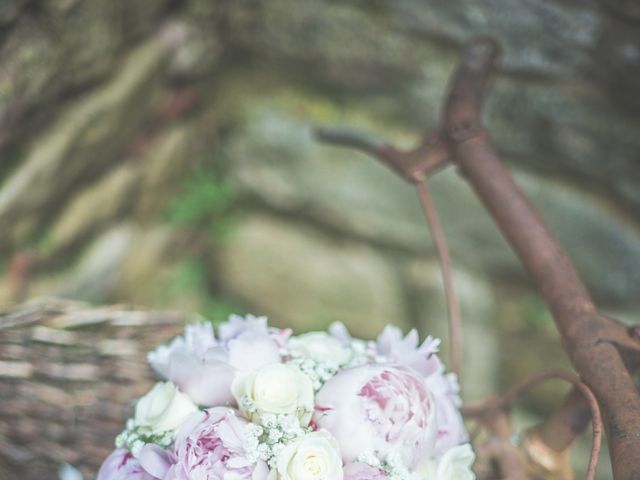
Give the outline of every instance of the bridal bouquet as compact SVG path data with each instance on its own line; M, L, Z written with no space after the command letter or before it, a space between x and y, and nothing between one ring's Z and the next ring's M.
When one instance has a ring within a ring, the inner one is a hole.
M420 345L415 329L405 336L396 327L388 326L374 342L351 337L344 325L335 322L327 332L314 332L293 336L290 330L269 327L265 317L233 315L215 331L209 322L187 326L184 335L148 354L152 368L165 379L136 402L135 413L116 440L116 448L104 462L98 474L98 480L170 480L465 480L475 478L470 468L474 457L459 411L460 402L456 375L446 374L437 354L439 340L429 337Z

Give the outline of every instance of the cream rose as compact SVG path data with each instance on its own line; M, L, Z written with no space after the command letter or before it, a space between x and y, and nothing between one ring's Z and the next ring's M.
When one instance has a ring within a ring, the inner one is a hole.
M240 410L249 418L255 421L259 420L264 414L289 414L296 415L303 427L309 423L314 407L314 391L311 381L294 366L283 364L272 364L247 374L239 373L234 379L232 386L232 391L238 403Z
M288 347L291 354L309 358L317 362L328 363L332 363L338 366L345 364L351 359L351 352L337 339L324 332L311 332L309 333L296 336L289 338Z
M150 430L152 433L157 434L168 431L174 432L178 430L187 417L198 411L198 407L194 403L187 395L179 391L177 387L171 382L160 382L155 385L152 390L140 399L137 403L135 410L134 425L138 427L143 427Z
M277 455L275 467L270 471L269 480L343 480L343 473L342 462L339 452L337 443L330 433L324 430L309 433L283 448Z
M475 455L470 444L466 443L449 449L438 462L431 460L418 467L417 472L422 479L429 480L473 480L476 478L471 468L475 459Z

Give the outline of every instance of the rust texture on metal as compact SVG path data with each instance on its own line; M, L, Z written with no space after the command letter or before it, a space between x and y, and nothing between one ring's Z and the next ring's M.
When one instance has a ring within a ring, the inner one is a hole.
M590 422L592 417L588 400L577 388L573 388L569 393L559 408L544 422L539 425L535 429L541 440L553 450L557 452L565 451L579 436L583 434Z
M451 82L449 93L442 111L441 127L434 133L426 136L415 149L403 152L385 142L351 130L323 128L316 131L319 140L361 150L377 158L410 183L418 185L421 201L434 236L441 235L440 227L429 210L432 206L427 190L420 186L431 175L449 164L455 165L474 190L517 255L550 309L559 332L562 344L581 380L572 381L576 387L554 414L534 431L536 440L555 452L563 452L584 429L589 418L594 417L594 450L599 431L599 412L594 414L594 404L601 408L615 479L640 479L640 398L632 377L640 366L639 337L634 329L628 328L598 311L568 256L523 194L501 162L481 121L481 106L499 51L497 42L489 37L477 37L469 42ZM450 266L445 247L441 260L445 285L450 281ZM492 421L494 434L505 427L502 419ZM589 479L595 470L595 458L592 454L589 469ZM459 338L451 328L455 352ZM512 469L513 459L503 461ZM588 403L591 393L597 402Z
M571 361L583 380L594 392L603 411L615 479L629 479L640 478L640 397L624 360L624 355L630 355L629 348L634 348L637 356L637 346L631 345L625 326L599 313L566 253L546 227L543 221L524 196L500 161L485 131L477 123L470 134L458 135L470 118L479 118L479 113L469 115L470 110L479 109L486 81L479 77L488 77L494 56L471 46L467 51L454 78L445 110L445 119L451 142L452 158L492 216L503 234L512 246L551 310L564 347ZM469 109L458 107L461 99L468 99ZM469 78L477 79L477 86L470 83ZM491 48L489 42L481 41L486 48Z
M597 399L591 390L573 373L555 369L541 372L520 383L502 394L474 405L468 405L463 408L463 412L466 417L475 419L481 422L492 416L497 412L505 410L515 399L540 383L548 380L557 379L569 382L575 389L561 406L548 421L527 431L523 436L520 452L523 456L523 467L532 474L544 472L550 474L558 472L562 475L567 466L565 453L577 435L576 427L581 433L586 425L571 423L574 418L568 419L570 408L572 416L579 413L582 417L580 423L585 418L593 422L593 432L592 447L586 475L587 480L592 480L595 476L601 446L602 428L601 414ZM576 400L575 395L579 396L582 402ZM586 404L586 417L584 410Z
M428 224L432 233L437 253L439 257L448 312L449 333L451 346L451 363L450 368L460 379L462 364L462 330L460 308L454 285L450 258L447 244L444 233L440 224L437 213L427 186L425 182L416 183L416 190Z

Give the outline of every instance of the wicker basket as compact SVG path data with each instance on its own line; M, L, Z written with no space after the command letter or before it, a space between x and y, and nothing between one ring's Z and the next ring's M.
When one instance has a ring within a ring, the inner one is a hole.
M0 310L0 478L4 480L55 479L61 464L68 463L79 469L86 479L94 478L101 462L113 448L114 437L122 430L126 418L131 415L133 401L147 391L154 381L154 375L146 360L146 354L157 345L180 333L188 315L183 313L147 311L121 306L95 308L87 304L47 298Z

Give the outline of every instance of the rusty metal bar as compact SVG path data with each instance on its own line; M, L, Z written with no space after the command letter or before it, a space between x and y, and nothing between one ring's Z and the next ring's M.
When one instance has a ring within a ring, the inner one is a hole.
M462 350L462 330L460 308L453 280L453 275L448 248L443 229L441 227L435 207L425 181L416 184L417 194L423 210L432 235L440 263L449 321L449 334L451 349L450 355L451 361L450 369L461 379L461 373L463 357Z
M583 394L578 389L573 388L566 397L562 404L546 421L534 428L539 437L548 447L557 452L561 452L567 450L578 437L582 435L589 424L591 420L591 414L588 402Z
M485 86L497 54L495 43L482 39L470 44L454 77L450 94L445 107L444 121L451 144L452 157L464 178L469 182L518 256L550 308L561 336L563 345L576 369L595 394L603 411L615 479L628 480L640 478L640 413L640 397L618 347L619 343L627 342L625 330L621 325L598 312L566 253L546 227L534 208L530 205L500 161L480 123L480 106Z
M410 183L417 184L452 161L475 191L516 253L552 312L564 348L577 371L597 399L602 411L615 478L625 480L640 479L640 398L631 374L640 369L640 336L637 329L629 329L598 311L569 258L515 183L500 161L481 123L481 104L495 62L499 54L497 42L489 37L478 37L470 41L452 81L450 91L442 112L442 127L413 150L402 152L386 143L361 142L364 137L337 130L322 130L318 135L322 140L358 148L376 157ZM583 408L576 402L569 400L541 427L541 438L552 448L567 445L576 437L562 423Z
M374 135L351 128L339 127L317 127L313 132L317 140L331 144L355 149L368 154L380 161L409 183L417 184L423 181L432 174L448 165L449 161L449 150L439 134L428 136L413 149L408 151L401 151Z

